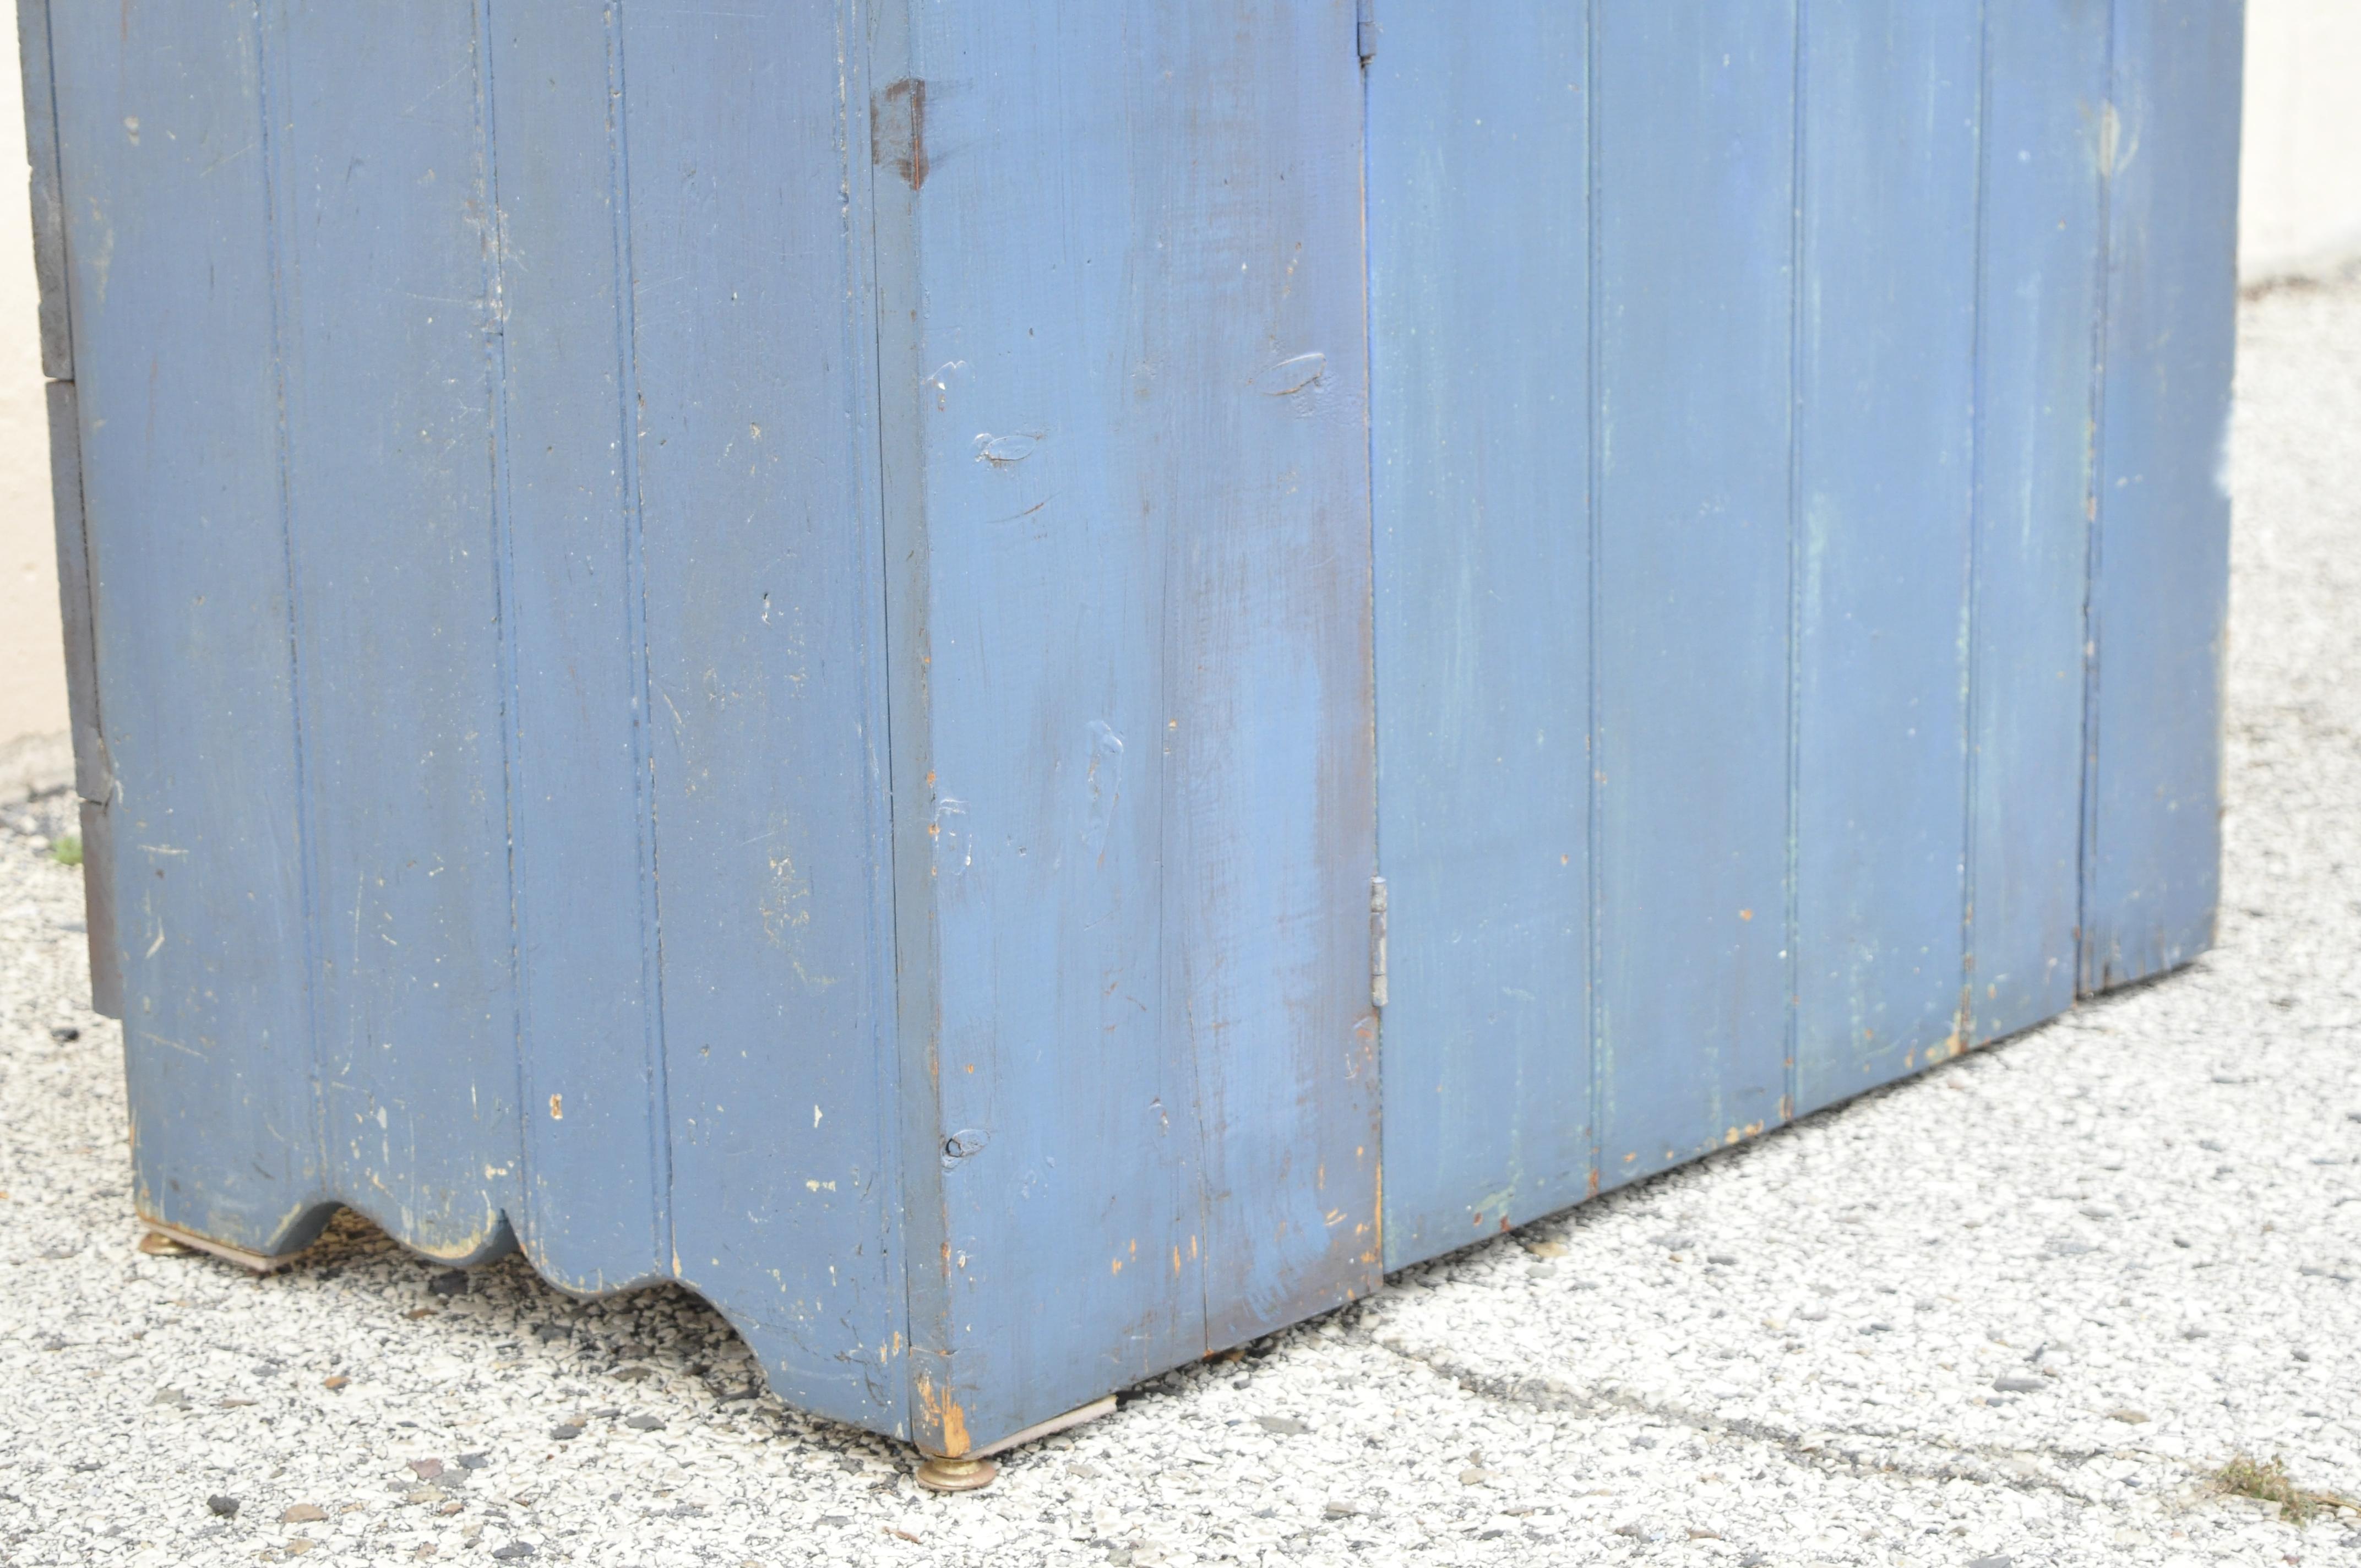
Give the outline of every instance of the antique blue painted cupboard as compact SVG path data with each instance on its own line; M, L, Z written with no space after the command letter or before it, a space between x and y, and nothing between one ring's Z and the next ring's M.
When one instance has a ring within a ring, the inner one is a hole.
M2210 941L2214 896L2241 7L2233 0L759 0L725 9L653 0L21 0L49 376L99 999L123 1017L141 1216L169 1232L265 1256L301 1249L346 1204L428 1256L466 1264L515 1248L569 1292L680 1280L730 1317L790 1402L956 1456L1180 1363L1354 1298L1395 1268L1725 1146L2187 960Z

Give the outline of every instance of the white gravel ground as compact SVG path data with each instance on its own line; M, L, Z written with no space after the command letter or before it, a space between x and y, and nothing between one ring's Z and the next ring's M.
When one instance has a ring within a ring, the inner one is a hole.
M258 1282L207 1258L142 1255L128 1212L117 1030L84 1012L77 876L40 853L63 802L1 809L0 1068L0 1563L548 1559L607 1564L1026 1563L2268 1564L2361 1563L2361 1514L2330 1508L2301 1526L2208 1480L2233 1454L2280 1457L2305 1486L2361 1496L2361 283L2274 292L2244 313L2226 897L2221 949L2186 972L1741 1149L1400 1277L1376 1300L1140 1391L1113 1418L1009 1459L992 1492L939 1499L914 1488L905 1451L795 1415L757 1392L746 1353L715 1314L676 1290L584 1306L555 1295L512 1258L458 1282L349 1221L291 1272Z

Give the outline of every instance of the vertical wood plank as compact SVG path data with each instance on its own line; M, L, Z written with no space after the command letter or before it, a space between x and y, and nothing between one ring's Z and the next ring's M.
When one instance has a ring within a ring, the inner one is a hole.
M929 1362L913 1409L919 1442L953 1452L1341 1299L1376 1281L1376 1067L1365 917L1372 856L1358 63L1347 0L1279 10L1140 1L1069 11L911 9L903 77L877 99L887 463L909 460L916 483L894 500L892 557L928 563L896 601L897 723L926 726L895 757L896 827L924 912L905 909L904 950L939 952L938 990L904 998L918 1069L937 1074L942 1144L912 1148L913 1209L939 1214L947 1288L913 1310Z
M878 65L875 159L884 331L900 340L883 378L896 558L921 565L895 608L895 656L911 698L898 701L895 810L902 856L923 877L905 907L932 931L932 1017L906 1006L913 1086L929 1083L932 1132L908 1147L912 1208L928 1210L944 1267L913 1296L917 1441L945 1453L1072 1407L1202 1351L1205 1267L1196 1097L1188 1058L1168 1037L1162 884L1172 737L1164 683L1170 536L1185 526L1187 498L1147 479L1196 389L1180 337L1202 328L1193 314L1166 323L1139 309L1136 268L1181 312L1196 303L1176 247L1222 253L1235 237L1167 230L1150 175L1141 221L1122 203L1152 129L1169 113L1161 92L1130 107L1143 62L1123 38L1126 5L1078 19L1035 7L1016 17L928 17L913 6L895 66Z
M1591 1172L1589 1018L1589 357L1588 5L1454 6L1437 0L1392 0L1367 82L1380 860L1389 885L1390 994L1383 1023L1387 1264L1398 1266L1580 1200Z
M1596 29L1598 521L1596 749L1601 1182L1613 1185L1649 1174L1767 1124L1782 1115L1787 1051L1787 754L1795 25L1792 4L1600 6Z
M2109 250L2092 618L2081 984L2096 992L2179 967L2212 944L2219 893L2221 738L2229 518L2226 445L2235 341L2235 251L2243 14L2241 0L2115 0Z
M490 124L501 248L502 411L508 433L501 494L509 522L511 572L505 622L514 658L511 702L523 1123L528 1181L521 1242L538 1269L576 1290L598 1290L670 1275L655 982L656 936L637 502L627 441L632 428L626 302L620 295L620 113L610 92L617 55L606 0L495 5L489 16Z
M36 283L38 291L39 337L43 376L53 380L71 380L74 378L64 220L59 163L59 134L49 17L50 0L16 0Z
M674 1272L727 1312L763 1359L774 1391L799 1407L889 1431L903 1420L905 1299L894 1167L894 1039L884 1001L894 972L886 929L883 690L876 667L881 561L867 286L851 235L867 214L850 194L866 118L856 11L822 5L724 8L625 0L618 7L637 476L646 562L647 638Z
M324 1158L338 1196L430 1255L466 1261L505 1250L521 1190L500 568L504 547L496 510L497 264L476 6L465 0L384 7L273 0L262 6L280 214L278 264L284 334L287 478L301 704L319 925L318 1014Z
M1967 762L1966 667L1974 421L1982 6L1970 0L1804 0L1798 346L1795 819L1796 1114L1851 1095L1955 1048L1962 984Z
M273 345L270 196L259 151L265 123L253 5L241 0L164 6L136 0L132 7L60 6L52 17L68 246L96 664L116 776L116 864L109 883L121 929L126 1052L139 1212L262 1252L302 1244L325 1215L311 1086L306 927Z
M1969 997L1972 1044L1987 1043L2063 1012L2074 999L2080 899L2084 624L2103 233L2100 159L2107 118L2109 8L2082 0L2044 0L2044 4L1989 5L1980 324L1973 646Z
M1376 1288L1381 1282L1378 1020L1370 993L1369 898L1376 857L1362 70L1355 4L1335 0L1285 8L1155 0L1135 7L1131 36L1154 40L1138 62L1142 82L1199 83L1189 98L1167 99L1132 153L1134 189L1149 197L1159 238L1185 265L1142 293L1152 363L1179 382L1167 436L1135 480L1142 499L1168 498L1163 673L1171 753L1163 893L1166 1028L1189 1044L1202 1142L1204 1348L1233 1346ZM1184 174L1170 148L1196 152Z

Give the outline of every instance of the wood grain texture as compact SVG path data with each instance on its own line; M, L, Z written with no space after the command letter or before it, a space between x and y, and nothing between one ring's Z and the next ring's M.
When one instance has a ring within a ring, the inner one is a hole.
M470 1262L508 1249L522 1192L502 636L504 528L495 492L505 453L493 414L499 367L498 256L476 7L461 0L395 7L276 0L262 6L262 65L272 119L262 149L274 179L293 627L315 916L316 1044L325 1171L343 1201L433 1257Z
M260 1251L301 1241L326 1217L313 1091L300 764L296 742L274 344L270 195L259 150L266 120L253 5L221 3L133 6L129 31L115 7L59 7L51 43L58 71L60 151L68 213L84 500L98 676L115 777L114 875L93 863L118 918L137 1206L144 1215Z
M508 565L503 620L511 664L507 694L513 810L524 1207L516 1226L536 1269L577 1291L611 1289L670 1275L668 1146L664 1121L642 582L621 227L623 106L617 100L619 41L602 0L493 6L487 19L487 129L499 225L500 398L505 457L495 481L505 515Z
M763 1357L773 1389L801 1407L885 1431L903 1430L906 1302L895 1159L895 1049L884 1002L894 971L887 916L879 529L873 386L865 367L875 331L851 234L862 213L847 188L865 169L850 139L865 101L840 62L859 44L838 8L818 4L727 11L629 0L618 10L627 203L626 250L638 503L645 558L647 668L674 1272L725 1311Z
M2238 8L2234 0L1488 5L1391 0L1374 36L1352 0L966 7L825 0L724 12L678 0L210 0L55 8L27 0L23 23L48 305L79 379L50 391L96 977L119 970L140 1212L256 1253L296 1249L346 1202L423 1254L466 1263L521 1243L545 1277L587 1295L676 1278L717 1305L796 1406L956 1453L1365 1292L1397 1267L1706 1152L2061 1010L2071 994L2182 963L2210 938L2214 882ZM1380 1062L1369 916L1379 849L1389 882L1390 992Z
M1983 149L1972 647L1968 999L1971 1045L1988 1043L2063 1012L2074 999L2081 896L2083 643L2094 433L2092 424L2103 263L2101 163L2107 115L2108 8L2084 0L1984 7L1987 43Z
M1963 0L1810 0L1803 6L1795 448L1795 1114L1806 1113L1952 1052L1960 1033L1964 934L1970 524L1973 482L1982 7Z
M895 800L905 955L932 954L932 980L904 993L909 1082L934 1084L940 1113L917 1119L907 1154L914 1255L939 1247L947 1277L913 1283L917 1438L943 1452L1064 1410L1146 1373L1344 1299L1377 1279L1375 1022L1368 1006L1367 905L1371 864L1365 392L1359 225L1359 77L1349 3L1283 9L1138 1L1095 9L911 10L897 49L880 44L874 106L892 560L919 563L895 587Z
M2211 944L2219 894L2222 680L2227 593L2227 435L2235 338L2235 225L2244 8L2239 0L2115 0L2113 62L2109 251L2090 634L2093 651L2086 731L2089 780L2083 859L2082 986L2095 992L2183 965Z
M22 80L34 267L38 296L38 321L42 374L52 381L74 378L63 206L59 162L57 111L49 20L50 0L18 0L16 13Z
M1592 1172L1588 981L1590 640L1589 21L1586 6L1462 6L1430 0L1390 0L1367 82L1380 856L1389 882L1392 996L1384 1017L1386 1240L1389 1265L1429 1255L1580 1200Z
M1595 742L1600 1181L1609 1186L1648 1175L1779 1120L1785 1097L1788 1024L1789 518L1791 505L1796 36L1790 5L1600 5L1595 12L1598 505Z

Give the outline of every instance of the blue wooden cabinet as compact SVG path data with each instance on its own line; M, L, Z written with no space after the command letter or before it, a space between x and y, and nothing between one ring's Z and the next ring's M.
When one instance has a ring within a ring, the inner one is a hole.
M559 1288L593 1295L676 1278L728 1315L790 1402L953 1456L1367 1291L1393 1268L1748 1136L2191 958L2213 922L2240 8L2233 0L1536 4L789 0L723 13L638 0L128 0L121 8L23 0L22 22L97 991L123 1016L141 1214L175 1234L266 1257L302 1249L340 1204L454 1264L519 1248Z

